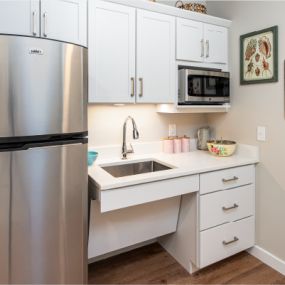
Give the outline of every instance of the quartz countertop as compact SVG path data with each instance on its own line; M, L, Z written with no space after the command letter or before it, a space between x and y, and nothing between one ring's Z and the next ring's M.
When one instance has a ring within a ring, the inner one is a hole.
M127 160L122 160L120 156L120 146L102 147L90 147L90 150L96 150L99 154L97 161L88 170L89 176L101 190L107 190L134 185L168 179L197 174L229 168L258 163L259 161L259 156L258 147L254 146L239 144L236 153L230 157L215 157L208 152L195 150L188 153L171 154L167 154L160 151L161 147L161 142L135 144L134 147L135 153L130 155ZM119 163L124 163L145 161L146 160L154 160L171 167L172 169L117 178L106 172L101 166L111 165Z

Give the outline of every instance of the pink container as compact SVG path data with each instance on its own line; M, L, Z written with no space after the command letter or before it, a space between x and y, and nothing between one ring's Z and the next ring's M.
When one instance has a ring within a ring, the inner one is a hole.
M174 140L174 153L181 153L182 147L182 142L181 138L177 138L175 139Z
M163 152L168 153L173 153L174 151L174 140L172 139L164 139L163 142Z
M182 143L182 152L190 152L190 138L186 136L185 136L181 139Z

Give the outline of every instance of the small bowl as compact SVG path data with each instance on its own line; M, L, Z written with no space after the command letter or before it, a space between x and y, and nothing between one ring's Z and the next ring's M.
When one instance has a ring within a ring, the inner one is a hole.
M96 160L98 156L98 152L94 151L88 151L88 166L92 166L95 161Z
M233 141L223 140L212 140L207 142L208 149L210 153L216 156L223 157L227 157L232 155L235 153L237 145L237 143Z

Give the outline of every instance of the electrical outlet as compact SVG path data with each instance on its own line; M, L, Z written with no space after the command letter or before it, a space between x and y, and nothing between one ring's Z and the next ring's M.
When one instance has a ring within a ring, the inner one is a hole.
M260 141L264 141L262 142L266 141L266 127L262 126L258 126L257 129L257 140Z
M169 137L175 137L176 135L176 124L169 124Z

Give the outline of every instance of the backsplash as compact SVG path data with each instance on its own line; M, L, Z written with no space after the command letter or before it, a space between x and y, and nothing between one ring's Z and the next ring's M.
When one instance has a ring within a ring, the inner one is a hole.
M156 112L156 105L127 105L123 106L105 105L89 105L88 110L89 138L89 145L92 146L117 145L122 143L123 124L126 118L130 115L135 119L140 135L138 142L156 141L168 136L168 124L176 124L177 128L177 133L179 136L186 135L192 138L196 137L196 132L199 127L207 125L206 115L200 114L160 114ZM132 141L132 137L131 124L128 128L128 132L127 137L128 141Z

